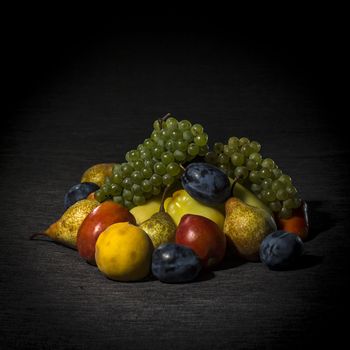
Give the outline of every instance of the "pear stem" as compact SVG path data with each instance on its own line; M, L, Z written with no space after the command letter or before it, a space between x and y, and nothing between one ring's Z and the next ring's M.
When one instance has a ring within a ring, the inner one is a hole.
M167 185L164 190L162 196L159 212L160 212L164 213L165 211L164 204L166 197L167 194L169 189L171 186L172 185Z
M239 177L235 177L233 180L233 182L231 188L231 197L235 196L233 194L233 193L235 185L238 181L239 179Z

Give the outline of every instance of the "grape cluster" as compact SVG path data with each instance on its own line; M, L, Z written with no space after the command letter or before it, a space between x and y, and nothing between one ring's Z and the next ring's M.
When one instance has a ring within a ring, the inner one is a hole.
M215 165L225 172L230 178L238 178L243 185L248 188L274 212L281 218L289 218L292 214L292 209L297 208L301 205L301 200L298 194L297 189L293 186L291 177L282 172L271 158L263 158L261 154L261 145L255 141L251 141L245 137L240 138L234 137L230 137L227 144L219 143L215 143L213 147L205 156L205 161Z
M167 115L166 117L156 120L153 124L153 129L150 138L145 139L143 143L138 145L136 149L131 150L126 153L125 158L126 162L114 166L112 176L106 178L104 183L99 190L95 192L95 198L101 202L110 199L130 209L135 206L144 204L146 200L161 193L163 188L172 184L181 177L182 171L181 165L190 161L197 156L204 156L208 151L208 136L204 131L202 125L198 124L192 125L190 121L186 120L179 121L171 116Z

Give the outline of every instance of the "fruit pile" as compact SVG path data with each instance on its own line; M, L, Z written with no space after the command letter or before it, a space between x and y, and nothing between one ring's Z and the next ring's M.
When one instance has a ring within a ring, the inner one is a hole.
M154 122L151 136L136 148L126 153L125 162L114 164L97 164L86 170L79 183L70 188L64 198L65 213L44 232L32 236L45 235L57 242L77 249L82 258L99 269L108 278L119 281L135 281L143 279L151 274L161 281L169 283L189 282L196 279L202 269L210 269L219 265L226 256L233 254L249 261L261 261L272 269L284 269L292 267L303 253L303 242L308 236L308 220L306 203L300 198L289 176L283 173L272 159L262 157L260 144L247 138L231 137L226 144L216 142L211 150L208 145L208 136L200 124L193 124L187 120L179 121L169 114Z

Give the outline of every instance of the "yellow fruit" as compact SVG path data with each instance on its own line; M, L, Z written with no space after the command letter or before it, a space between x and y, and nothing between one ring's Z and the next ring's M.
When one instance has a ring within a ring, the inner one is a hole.
M153 250L153 245L151 240L147 234L140 228L126 222L122 222L113 224L100 234L96 243L95 252L95 257L96 263L100 271L108 278L119 281L136 281L145 278L150 272L151 261Z
M138 225L144 222L149 219L152 215L158 212L161 204L161 196L157 196L157 197L151 199L146 202L145 204L137 206L131 209L130 212L135 218Z
M86 199L82 199L71 206L66 210L59 220L54 223L42 234L47 236L56 241L72 248L76 248L77 236L78 231L82 223L88 214L100 204L100 203L95 200Z
M105 180L106 176L111 176L114 163L99 163L101 164L96 164L86 170L83 174L80 182L90 182L95 183L99 186L101 187Z

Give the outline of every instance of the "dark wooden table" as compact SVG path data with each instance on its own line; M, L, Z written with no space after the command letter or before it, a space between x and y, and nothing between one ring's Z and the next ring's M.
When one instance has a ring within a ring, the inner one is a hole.
M344 127L330 102L333 89L327 52L330 43L326 38L293 36L290 32L288 38L238 37L229 33L162 32L158 33L114 31L68 35L61 37L57 30L49 43L37 37L28 45L30 34L22 33L19 45L25 48L25 59L19 59L20 48L7 57L14 62L9 68L7 113L4 117L1 140L0 326L0 348L5 349L124 349L159 349L311 348L316 344L335 345L347 336L344 321L349 313L348 295L349 269L349 186L348 169L349 145ZM307 256L300 268L282 272L270 271L262 263L226 264L192 284L168 285L155 280L137 283L118 283L107 279L95 268L81 260L76 251L52 243L28 240L30 234L44 229L63 213L63 194L78 181L86 168L99 162L121 162L126 152L149 136L153 120L169 112L180 118L203 124L209 134L210 142L227 140L232 135L249 137L262 143L262 155L273 158L282 169L291 176L310 208L311 238L306 244Z

